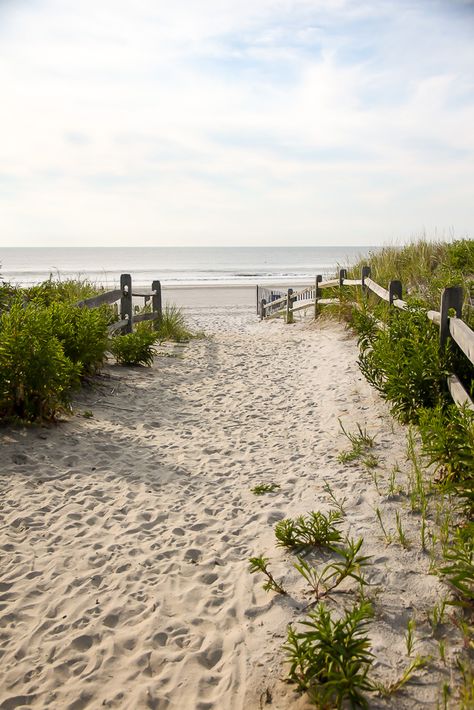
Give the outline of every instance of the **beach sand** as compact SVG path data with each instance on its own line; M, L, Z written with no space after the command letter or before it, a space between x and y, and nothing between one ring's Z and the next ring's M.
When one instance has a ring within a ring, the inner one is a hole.
M195 301L189 291L183 304L192 324L210 335L185 345L162 345L151 369L107 366L95 387L84 389L74 402L74 416L54 427L1 428L2 462L0 477L0 708L169 708L175 710L303 709L308 702L282 681L286 670L282 648L288 622L298 622L311 599L292 564L295 556L275 546L274 525L283 518L333 507L324 486L328 482L347 511L341 529L352 537L364 537L363 552L373 558L367 573L376 613L368 631L376 658L373 671L384 683L394 682L408 663L405 636L408 619L417 618L415 653L433 656L429 669L417 672L417 680L391 699L371 697L371 708L435 708L441 683L448 678L425 615L447 592L437 577L429 574L429 556L420 550L420 519L410 513L408 503L387 497L389 474L397 464L406 473L406 434L358 371L356 343L340 324L258 322L253 301L244 306L239 296L224 294L230 309ZM358 422L375 436L380 494L363 464L341 464L336 456L348 446L338 419L352 432ZM263 578L248 573L248 557L262 553L270 558L272 571L292 593L285 597L262 590ZM374 510L380 507L387 529L395 531L395 510L400 510L411 548L385 544ZM249 489L259 483L277 483L280 489L257 497ZM350 594L339 594L336 605L350 604Z

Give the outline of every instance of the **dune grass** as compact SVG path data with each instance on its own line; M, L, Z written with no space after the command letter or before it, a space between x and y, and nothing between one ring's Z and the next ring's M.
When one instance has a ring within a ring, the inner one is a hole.
M408 300L430 309L439 309L441 292L444 287L458 285L463 287L465 295L465 303L467 308L469 297L474 296L474 240L462 239L449 242L433 241L421 237L404 246L386 246L371 253L367 259L362 259L348 269L348 278L359 278L363 264L370 264L372 278L386 289L391 280L401 280L405 296Z

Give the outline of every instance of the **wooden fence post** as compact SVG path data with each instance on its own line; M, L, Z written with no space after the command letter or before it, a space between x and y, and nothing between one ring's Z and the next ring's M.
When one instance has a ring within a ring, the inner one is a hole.
M440 350L444 350L449 334L449 311L454 308L457 318L462 317L463 289L459 286L455 286L443 289L441 297L440 314Z
M152 297L152 311L158 313L155 326L155 330L159 330L158 329L162 321L162 301L161 282L158 280L154 280L152 283L152 290L156 292Z
M263 320L265 317L265 310L264 306L266 305L266 299L261 299L260 306L260 320Z
M128 321L127 325L123 327L123 332L127 333L131 333L133 329L133 316L132 293L132 279L130 274L122 274L120 280L120 286L122 293L120 304L120 317L122 320L127 319Z
M389 284L389 305L393 305L393 300L398 299L402 300L402 286L401 281L397 280L392 280Z
M371 267L369 266L363 266L361 272L362 289L363 293L365 293L367 289L366 285L365 284L365 279L371 276Z
M340 269L339 272L339 298L340 306L342 303L342 292L343 282L346 277L347 279L347 270L345 269Z
M293 289L289 288L287 292L287 301L286 316L286 320L287 324L289 324L293 323L293 312L292 308L293 302L292 296L293 292Z
M318 300L321 296L321 290L319 287L319 283L321 283L322 279L322 275L318 274L315 279L315 304L314 317L316 320L318 313Z

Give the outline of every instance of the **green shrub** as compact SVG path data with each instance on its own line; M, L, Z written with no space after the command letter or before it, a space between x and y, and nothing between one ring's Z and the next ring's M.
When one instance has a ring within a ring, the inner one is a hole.
M363 693L373 690L373 685L367 676L373 661L373 656L370 651L370 641L366 634L367 625L373 614L371 605L364 600L349 609L345 609L342 617L336 620L325 604L320 602L314 611L309 614L308 620L301 622L306 630L298 632L290 624L285 649L290 666L289 680L297 685L299 689L307 691L311 701L320 708L342 707L345 700L353 707L367 707L368 705Z
M62 344L66 356L76 363L81 363L83 374L93 374L103 362L108 345L107 334L108 312L103 308L80 308L70 303L54 302L50 307L52 318L54 334Z
M474 510L474 412L466 408L460 411L455 404L444 406L439 406L432 410L422 410L419 419L419 428L422 440L422 447L423 453L427 458L429 464L434 465L438 476L438 481L461 496L471 514Z
M119 364L132 366L141 365L151 366L153 362L154 352L154 345L158 337L156 332L142 328L133 333L116 336L110 343L110 350Z
M12 303L19 299L21 295L21 291L16 287L4 282L0 286L0 313L10 308Z
M366 378L390 404L392 412L402 422L417 422L421 408L431 408L436 406L446 389L447 362L441 362L439 355L439 335L437 329L427 320L424 310L417 307L412 307L406 311L393 310L386 329L378 331L369 345L361 350L359 361L360 369Z
M0 415L5 418L17 418L28 421L43 419L53 419L68 403L71 389L78 384L81 371L81 366L72 362L64 353L63 347L55 335L51 311L33 304L25 305L17 300L8 312L3 313L0 319Z
M459 410L455 404L444 407L439 406L432 410L423 410L419 417L419 428L422 439L423 453L429 459L428 463L435 465L442 481L461 481L472 476L474 472L474 412L468 409Z
M71 279L62 280L59 278L54 280L51 275L49 279L41 283L22 290L25 300L34 302L41 305L46 306L59 302L76 303L82 300L98 295L103 289L97 287L87 280Z

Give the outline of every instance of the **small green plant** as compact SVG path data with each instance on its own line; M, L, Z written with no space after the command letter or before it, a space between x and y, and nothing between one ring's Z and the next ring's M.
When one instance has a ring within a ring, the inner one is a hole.
M438 553L437 551L438 537L435 531L430 532L431 542L429 553L430 560L429 573L432 574L436 574L438 571Z
M396 524L399 543L400 541L401 546L407 549L410 547L410 543L403 529L401 520L400 515L398 511L396 511Z
M261 573L267 577L267 581L264 583L263 588L266 591L274 591L282 595L286 595L287 593L281 585L275 580L268 567L269 559L261 555L257 557L253 557L249 559L250 565L250 574Z
M128 366L139 366L139 365L152 366L154 355L154 345L157 339L156 333L149 330L142 329L132 333L117 336L110 341L110 350L114 356L118 364Z
M156 330L157 338L160 342L168 341L181 342L187 342L193 337L193 333L187 328L184 314L180 308L173 304L167 304L163 310L161 319L158 321Z
M85 410L83 413L83 417L86 418L93 418L93 412L89 410Z
M339 556L342 560L333 561L323 566L320 571L311 565L300 556L294 566L307 582L315 595L315 600L312 604L330 595L345 579L353 579L363 588L366 582L361 573L361 569L367 566L369 557L359 554L363 542L362 537L356 541L351 539L346 540L344 547L331 547L332 552Z
M409 619L407 625L407 631L405 637L407 652L407 656L411 656L415 643L415 637L416 623L414 619Z
M373 659L367 634L367 625L373 614L371 604L364 600L350 608L345 609L341 618L336 619L324 603L320 602L314 611L310 612L307 620L300 623L304 630L297 631L291 624L288 629L287 641L284 647L290 667L289 672L289 680L297 685L299 690L307 691L311 701L319 707L342 707L343 701L348 701L352 707L368 707L364 693L373 690L373 685L368 677Z
M448 549L451 537L452 530L454 526L453 521L453 513L452 508L446 507L443 512L438 524L439 526L439 537L443 553Z
M446 666L446 648L444 640L440 639L438 642L438 650L440 659Z
M330 485L326 480L324 483L323 489L329 496L338 510L339 510L342 516L346 515L345 514L345 510L344 505L347 501L347 497L344 497L340 502L336 497L333 490Z
M445 615L446 607L449 599L445 598L434 604L432 610L427 612L427 618L433 634L435 634L440 626L444 623L445 619Z
M379 461L377 457L372 454L369 454L363 458L362 462L365 467L370 470L373 469L377 468L379 464Z
M381 528L383 533L384 538L386 542L386 544L391 544L392 540L392 536L388 533L384 525L381 512L379 508L377 507L375 512Z
M411 464L408 483L408 493L410 500L412 511L421 512L426 505L427 495L423 472L423 468L419 457L417 453L413 429L411 427L408 432L407 459Z
M421 543L422 550L425 552L427 548L427 503L426 499L423 503L421 511L421 525L420 529Z
M314 511L304 516L300 516L295 519L285 519L278 522L275 527L275 534L278 545L286 548L300 550L311 547L320 547L327 546L340 541L342 537L340 532L337 528L341 521L342 516L340 511L331 511L326 515L323 513Z
M379 478L378 473L376 468L369 468L368 470L377 491L378 495L382 495L382 492L379 483Z
M338 460L342 463L349 463L357 460L365 455L364 463L369 468L379 463L373 456L366 455L368 450L374 446L374 437L370 436L365 428L362 428L358 422L357 427L357 432L353 433L346 430L343 425L341 420L339 420L339 424L344 436L348 439L351 444L351 448L347 451L341 452L338 456ZM368 464L365 463L368 460Z
M393 497L401 493L401 487L397 483L397 476L400 472L398 465L394 465L390 472L389 481L388 496Z
M458 667L461 673L462 679L460 690L460 704L459 706L460 710L471 710L474 705L474 674L470 659L463 659L458 659Z
M413 659L413 660L405 669L397 680L387 685L380 683L376 683L375 686L382 696L387 697L392 695L406 685L417 670L426 666L428 659L424 657L418 656Z
M250 489L254 495L261 495L273 492L281 487L279 484L273 483L268 484L262 483L264 484L259 484Z

